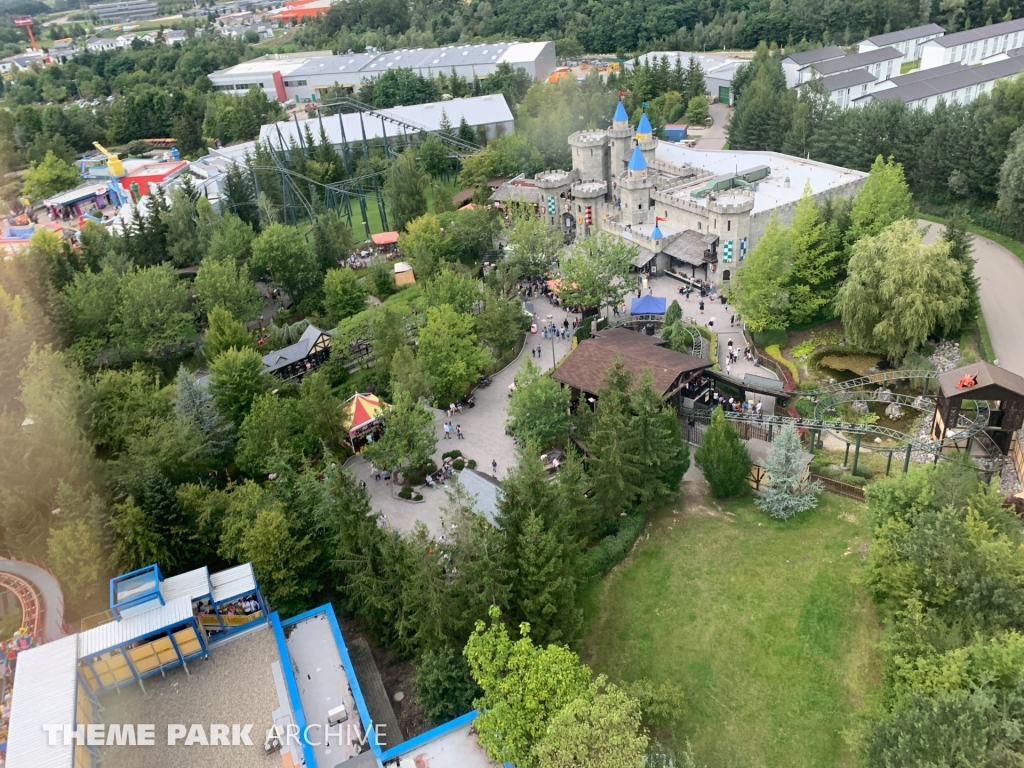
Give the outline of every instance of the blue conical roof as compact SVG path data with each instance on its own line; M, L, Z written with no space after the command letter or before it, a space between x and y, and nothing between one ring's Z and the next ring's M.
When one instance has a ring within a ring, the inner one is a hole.
M627 167L628 171L643 171L647 170L648 166L639 146L634 146L634 150Z
M618 101L616 109L613 118L613 122L628 122L628 116L623 104L621 101Z
M651 240L659 240L663 238L663 235L659 227L656 225L651 234Z
M637 135L650 135L654 132L646 113L643 113L636 131Z

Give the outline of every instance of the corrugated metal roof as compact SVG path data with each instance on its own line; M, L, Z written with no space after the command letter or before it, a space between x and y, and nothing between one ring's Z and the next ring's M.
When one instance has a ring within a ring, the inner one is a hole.
M908 104L925 98L947 94L953 91L996 80L1012 77L1024 71L1024 57L1014 57L1002 61L980 66L964 67L943 77L929 79L896 87L877 91L868 96L881 100L899 99Z
M170 626L180 625L191 618L193 614L191 599L185 594L162 606L127 617L119 621L112 621L81 633L79 646L80 658L92 657L110 649L150 635Z
M949 48L954 46L978 41L1024 30L1024 17L1006 22L984 26L952 34L948 34L930 41L924 45L938 45L944 48Z
M213 588L212 596L216 603L232 598L250 594L256 591L256 581L251 563L246 563L211 575L211 581Z
M822 79L822 84L829 92L873 82L877 79L869 71L862 69L857 69L831 76Z
M188 596L191 601L211 593L210 575L206 566L165 579L161 584L161 593L167 603L183 595Z
M835 46L824 47L792 54L787 57L787 59L801 66L812 64L832 59L844 57L845 53L842 48Z
M897 58L903 58L897 49L887 48L881 48L863 53L854 54L838 59L834 59L814 65L814 69L820 74L825 76L867 66Z
M378 110L378 115L363 114L361 122L358 112L304 121L283 121L262 126L260 133L260 140L279 147L283 138L285 148L293 141L299 142L300 134L307 125L319 141L321 123L330 143L342 144L342 132L338 117L343 122L345 138L350 142L361 141L364 128L368 140L382 137L384 132L380 115L432 131L439 130L443 119L446 115L451 126L457 128L463 118L472 127L502 123L512 123L514 118L502 93L432 103ZM401 134L402 129L393 122L386 121L387 134L393 137Z
M48 735L41 726L51 724L74 724L77 688L78 635L71 635L23 652L18 656L7 744L6 768L69 768L73 765L74 745L64 746L62 735L57 738L58 745L48 746Z
M870 42L880 47L887 46L902 42L913 40L931 35L940 35L944 34L945 30L937 24L932 23L925 25L874 36L866 38L865 42Z

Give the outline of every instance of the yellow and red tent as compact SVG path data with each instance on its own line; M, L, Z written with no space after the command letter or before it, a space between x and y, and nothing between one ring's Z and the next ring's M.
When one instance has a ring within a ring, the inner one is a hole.
M343 425L348 431L350 436L364 431L375 422L380 412L388 406L375 395L356 393L345 405L342 419Z

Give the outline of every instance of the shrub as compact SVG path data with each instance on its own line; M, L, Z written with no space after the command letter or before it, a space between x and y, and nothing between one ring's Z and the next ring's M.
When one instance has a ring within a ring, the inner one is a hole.
M787 346L788 342L788 334L783 330L767 330L751 332L752 339L755 345L761 349L774 345L780 348Z
M458 458L453 461L452 466L455 471L461 471L466 467L466 462L462 458Z
M790 373L794 384L799 381L799 371L796 365L784 357L779 346L775 345L770 345L763 350L773 359L785 366Z
M416 491L410 486L405 486L398 493L398 497L406 500L421 501L424 497Z
M477 464L476 460L472 459L469 459L466 464L467 467L472 470L472 469L476 469Z
M718 497L738 496L749 488L746 481L751 465L750 457L736 430L727 421L720 406L713 412L710 423L703 436L702 443L693 456L709 484L713 496Z
M462 452L456 449L442 453L442 459L457 458L462 456Z
M634 513L621 519L618 532L605 537L584 554L583 561L581 565L582 575L584 579L597 577L606 573L626 556L632 548L641 533L644 522L644 515L640 513Z
M794 405L799 415L804 418L813 418L815 409L814 405L809 398L800 398L795 401Z
M425 652L416 668L415 687L417 698L425 713L435 725L447 722L465 713L473 708L473 701L481 692L472 677L466 659L462 653L447 645L438 650Z
M407 477L407 482L411 485L422 485L425 481L426 475L431 474L437 471L437 466L433 460L428 460L426 463L417 468L409 470Z

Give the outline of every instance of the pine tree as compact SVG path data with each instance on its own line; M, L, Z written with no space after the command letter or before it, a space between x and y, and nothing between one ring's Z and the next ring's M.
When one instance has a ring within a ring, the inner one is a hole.
M221 306L216 306L209 312L209 326L203 338L203 353L208 362L212 362L221 354L229 349L242 349L254 347L252 337L241 322L235 319L228 310Z
M951 337L955 335L962 329L969 327L981 314L978 278L975 274L975 260L973 256L973 234L966 229L969 219L967 213L958 206L953 212L941 237L950 244L949 257L961 265L963 280L967 293L968 304L960 314L959 321L947 331Z
M212 397L206 388L200 385L184 366L180 366L174 382L175 390L174 412L177 417L189 422L208 439L210 454L220 454L230 446L234 426L225 422L214 405Z
M777 435L768 453L766 470L769 484L758 492L755 503L774 518L784 520L814 507L817 502L817 497L823 489L821 481L806 481L806 465L800 440L793 425L787 423Z
M689 449L682 439L674 409L665 407L662 398L653 388L653 381L650 371L645 369L630 395L634 416L629 430L644 449L641 457L644 465L645 481L641 490L641 503L645 505L676 493L682 478L689 466Z
M742 443L737 432L725 418L722 408L720 407L713 412L710 424L704 432L702 443L693 456L710 486L712 494L717 497L739 496L747 488L746 479L750 471L751 463L746 447Z
M699 96L704 96L707 92L707 88L703 70L699 62L696 57L691 55L688 64L686 76L686 89L685 94L687 103L692 99Z
M617 357L610 368L599 393L592 431L588 438L588 447L595 457L590 463L596 502L601 508L605 519L611 521L624 512L631 512L642 494L645 481L642 458L647 450L632 431L632 417L628 393L631 385L631 374L625 367L622 359Z
M838 255L831 247L826 224L821 221L817 204L811 194L811 189L809 181L797 206L789 234L793 255L792 267L788 281L789 299L789 324L801 324L813 320L831 303L833 296L833 282L838 270Z
M518 539L509 541L509 547L514 553L516 577L513 583L513 613L517 618L530 624L532 634L542 646L551 643L570 645L578 639L582 623L582 612L576 600L575 562L566 554L564 538L558 529L547 524L541 516L531 510L524 518Z
M851 226L847 234L848 240L851 244L862 238L878 235L891 224L901 219L910 217L913 209L911 195L905 178L902 164L896 162L891 158L886 162L880 154L872 164L868 177L856 197L851 213Z
M676 322L681 320L682 316L682 311L678 301L673 300L666 310L663 321L663 328L671 325Z

